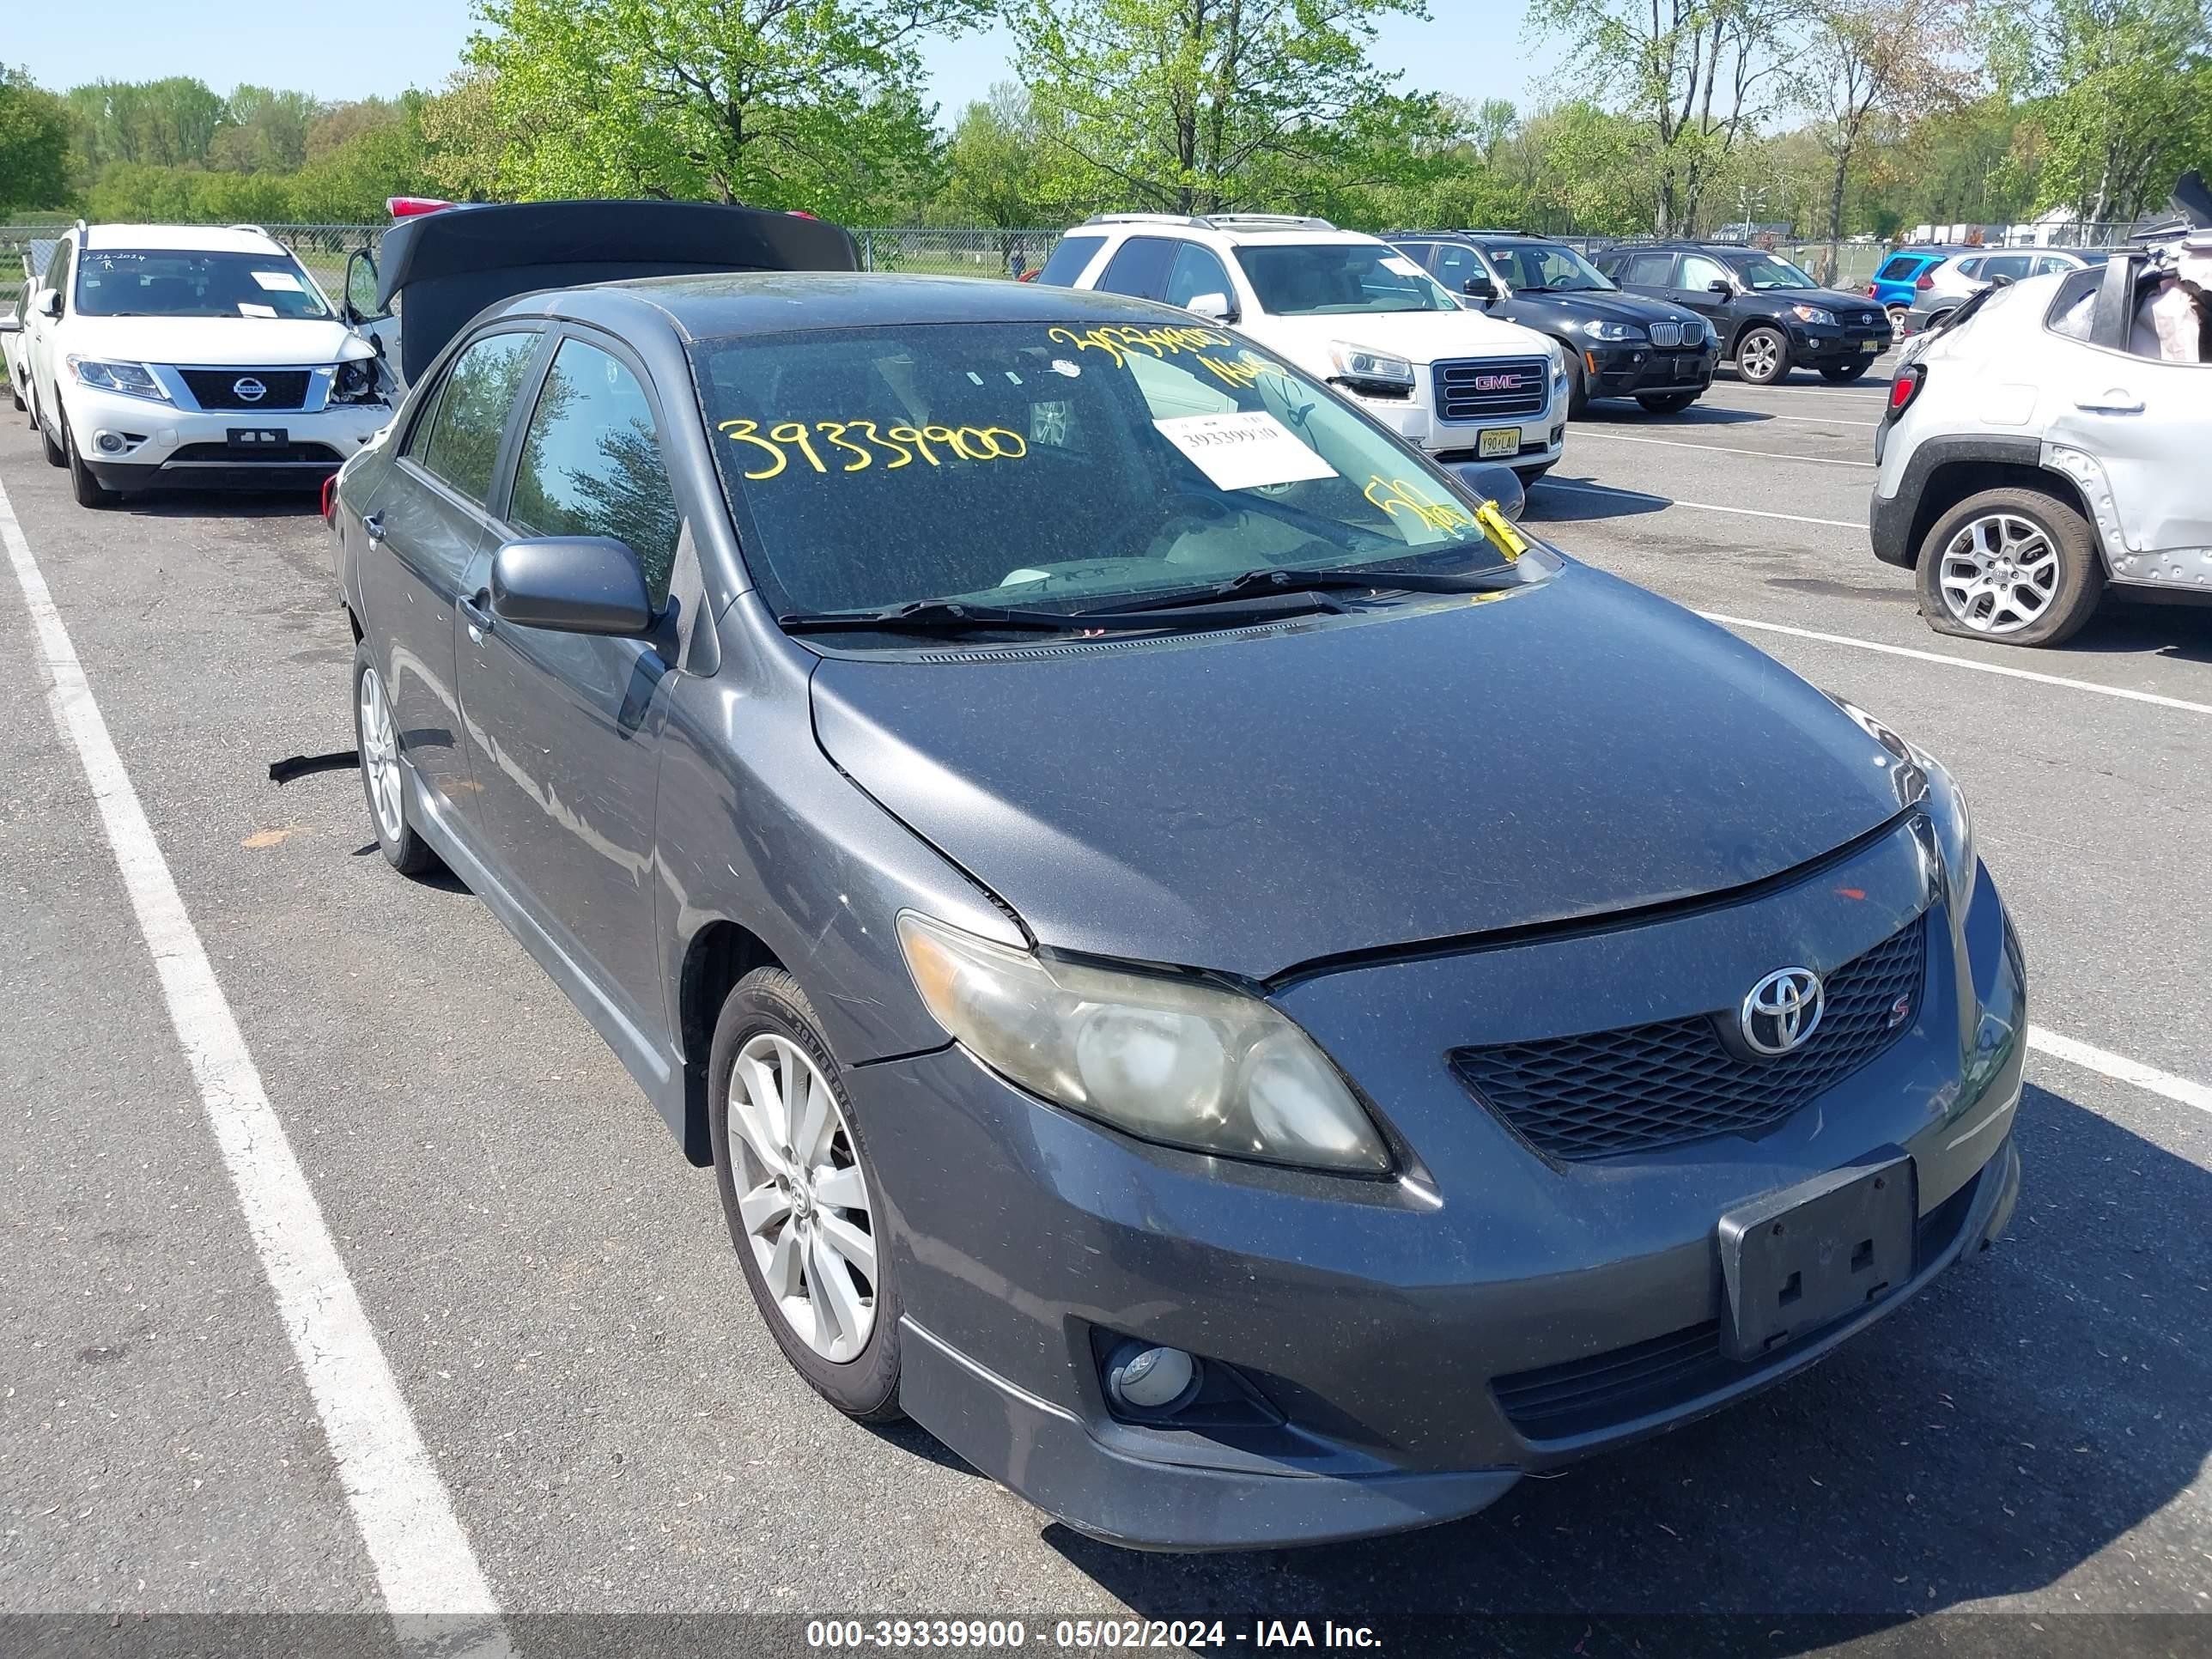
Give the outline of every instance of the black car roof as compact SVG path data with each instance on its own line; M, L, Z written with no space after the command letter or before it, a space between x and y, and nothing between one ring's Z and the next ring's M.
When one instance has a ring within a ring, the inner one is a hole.
M614 282L517 297L500 314L553 315L611 324L637 318L648 308L671 322L686 343L734 337L842 328L951 323L1012 323L1160 325L1207 326L1188 313L1158 303L1116 295L989 278L902 274L781 271L667 276Z

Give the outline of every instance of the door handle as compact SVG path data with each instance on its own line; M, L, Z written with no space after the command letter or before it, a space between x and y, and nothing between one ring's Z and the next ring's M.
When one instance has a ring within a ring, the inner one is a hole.
M2085 412L2115 415L2142 414L2146 407L2143 399L2124 388L2110 388L2099 398L2077 400L2076 408Z
M385 527L382 514L372 512L363 514L362 520L362 529L368 540L373 543L381 542L385 536Z
M493 627L493 615L488 605L489 590L481 590L474 597L464 596L458 600L458 607L467 622L471 642L481 642L483 634Z

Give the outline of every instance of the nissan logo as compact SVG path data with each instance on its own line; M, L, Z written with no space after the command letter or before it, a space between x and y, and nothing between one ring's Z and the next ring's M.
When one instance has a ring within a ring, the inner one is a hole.
M244 376L234 380L232 387L233 394L242 402L249 404L258 403L266 394L266 386L259 380L251 376Z
M1745 1043L1753 1053L1771 1058L1797 1050L1811 1037L1820 1024L1825 1007L1824 988L1820 976L1808 969L1793 967L1771 972L1758 981L1745 999L1740 1011L1740 1026Z

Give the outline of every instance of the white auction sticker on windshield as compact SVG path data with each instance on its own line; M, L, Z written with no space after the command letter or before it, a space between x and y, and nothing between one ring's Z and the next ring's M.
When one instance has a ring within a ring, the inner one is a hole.
M1160 418L1153 425L1221 489L1237 489L1339 477L1335 470L1267 410L1261 410Z
M297 293L303 291L300 278L291 272L255 270L251 273L254 281L264 290Z
M1383 268L1395 274L1409 277L1418 277L1424 274L1420 267L1412 259L1399 256L1386 256L1381 262Z

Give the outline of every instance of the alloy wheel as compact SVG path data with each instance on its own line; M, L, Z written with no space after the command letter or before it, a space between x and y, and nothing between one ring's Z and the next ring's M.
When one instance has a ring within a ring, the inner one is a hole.
M1905 337L1907 311L1902 307L1891 308L1887 314L1891 326L1893 343L1901 343Z
M748 1040L732 1065L726 1107L731 1164L745 1240L772 1298L787 1326L818 1355L835 1363L851 1361L865 1349L876 1323L877 1242L867 1188L835 1091L810 1057L791 1040L764 1031Z
M2036 623L2052 605L2062 574L2058 554L2045 530L2030 520L2012 514L1992 514L1972 520L1954 536L1939 554L1938 586L1946 608L1959 623L1976 632L1996 635L2014 634Z
M1738 368L1747 377L1759 383L1773 379L1778 368L1779 351L1778 343L1771 333L1762 331L1753 333L1745 342L1739 351Z
M374 668L365 668L359 678L357 696L362 763L368 794L379 832L388 846L401 842L406 827L402 807L402 780L398 763L397 739L388 702L379 675Z

